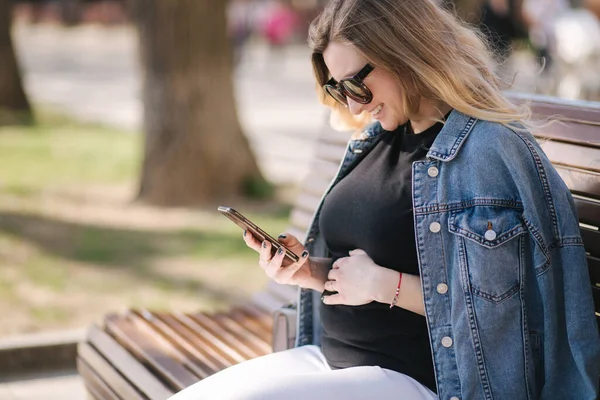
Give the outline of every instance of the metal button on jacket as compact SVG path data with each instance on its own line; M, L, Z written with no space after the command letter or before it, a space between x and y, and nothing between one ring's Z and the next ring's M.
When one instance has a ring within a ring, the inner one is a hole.
M439 174L439 169L437 167L433 166L428 169L428 175L431 177L437 177Z
M484 235L485 239L489 241L492 241L496 239L497 235L495 231L490 229L491 230L487 230Z
M441 283L437 285L437 292L440 294L446 294L448 290L448 286L445 283Z
M441 226L439 222L434 222L430 224L429 228L431 232L436 233L440 232L441 228Z
M449 337L445 337L441 339L442 346L443 346L447 348L451 347L453 344L453 340Z

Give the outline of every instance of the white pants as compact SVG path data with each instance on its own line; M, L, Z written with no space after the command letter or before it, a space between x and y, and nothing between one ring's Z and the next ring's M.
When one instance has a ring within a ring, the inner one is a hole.
M193 385L173 396L168 400L198 400L202 399L223 400L331 400L339 399L350 400L386 399L401 400L434 400L438 397L430 390L415 380L398 372L377 367L370 366L333 370L329 367L318 346L305 346L271 354L247 361L228 368Z

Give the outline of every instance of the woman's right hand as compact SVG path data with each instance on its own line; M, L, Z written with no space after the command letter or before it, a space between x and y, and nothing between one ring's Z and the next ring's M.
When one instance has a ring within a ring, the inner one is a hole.
M294 263L285 257L285 250L282 248L271 257L271 243L265 240L262 243L253 236L249 231L244 231L244 240L247 246L258 252L260 257L259 264L263 269L269 278L280 284L297 285L304 288L312 288L312 276L308 251L306 249L295 236L286 233L279 236L277 240L285 246L299 257L299 261Z

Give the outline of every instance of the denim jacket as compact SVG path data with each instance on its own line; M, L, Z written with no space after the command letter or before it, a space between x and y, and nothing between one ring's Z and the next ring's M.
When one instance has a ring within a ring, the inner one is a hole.
M500 124L479 120L453 110L424 160L413 163L413 203L415 234L426 316L439 398L444 400L541 399L596 399L600 369L600 339L595 317L585 252L580 234L576 208L569 191L531 134L510 129ZM317 209L307 235L306 245L312 256L329 257L318 221L324 197L378 142L383 130L377 122L365 130L359 139L350 141L338 172ZM319 293L301 288L299 297L296 345L320 344Z

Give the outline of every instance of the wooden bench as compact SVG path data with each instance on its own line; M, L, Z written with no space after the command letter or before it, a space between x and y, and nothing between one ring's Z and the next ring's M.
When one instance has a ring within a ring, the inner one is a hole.
M90 326L86 340L79 345L77 365L90 396L96 399L141 399L164 400L174 393L228 366L271 352L273 320L272 313L281 306L295 301L296 289L270 283L265 291L256 295L246 304L234 308L226 313L159 313L148 310L132 310L123 314L106 316L103 326ZM561 115L562 123L554 123L535 133L549 157L573 193L578 208L582 234L588 256L589 267L597 317L600 315L600 105L580 102L570 102L538 97L530 105L537 116ZM348 133L327 132L318 142L308 176L303 184L291 215L289 231L302 239L323 193L336 173L348 139ZM510 95L515 102L526 101L530 96ZM285 342L287 338L276 338Z

